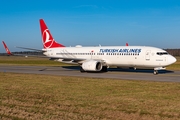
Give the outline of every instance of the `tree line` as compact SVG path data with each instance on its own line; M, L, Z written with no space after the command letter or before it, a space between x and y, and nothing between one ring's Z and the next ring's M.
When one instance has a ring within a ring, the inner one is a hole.
M165 50L170 54L174 56L180 56L180 49L163 49Z

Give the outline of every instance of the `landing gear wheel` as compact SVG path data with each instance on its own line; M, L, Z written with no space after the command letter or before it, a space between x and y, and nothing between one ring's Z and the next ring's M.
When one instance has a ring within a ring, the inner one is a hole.
M103 66L101 71L103 72L107 72L108 70L107 71L107 66Z
M156 75L158 74L158 70L154 70L153 74Z
M81 66L80 68L80 72L83 73L85 72L83 68Z

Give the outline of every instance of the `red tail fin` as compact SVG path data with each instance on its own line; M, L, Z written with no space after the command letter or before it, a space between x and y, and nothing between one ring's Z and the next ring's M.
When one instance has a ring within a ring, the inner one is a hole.
M56 42L53 38L50 32L45 23L43 19L40 19L40 23L41 33L42 35L43 47L46 48L44 49L49 48L64 47L65 47L65 46Z
M4 41L2 41L3 44L6 51L8 55L13 55L10 51L6 45Z
M126 45L127 46L129 46L127 42Z

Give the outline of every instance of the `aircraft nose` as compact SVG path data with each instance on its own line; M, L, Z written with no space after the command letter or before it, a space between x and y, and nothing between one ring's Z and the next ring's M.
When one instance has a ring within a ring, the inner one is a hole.
M172 64L176 62L177 61L175 57L171 56L170 55L168 61L170 65L171 64Z

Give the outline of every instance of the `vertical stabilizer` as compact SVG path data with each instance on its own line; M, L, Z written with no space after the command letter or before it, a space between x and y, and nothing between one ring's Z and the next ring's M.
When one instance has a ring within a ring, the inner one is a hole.
M40 25L42 38L43 46L45 49L50 48L65 47L65 46L56 42L53 38L50 32L45 23L43 19L40 19Z
M13 55L8 48L4 41L2 41L3 44L6 51L8 55Z
M129 46L128 42L127 44L126 42L126 46Z

